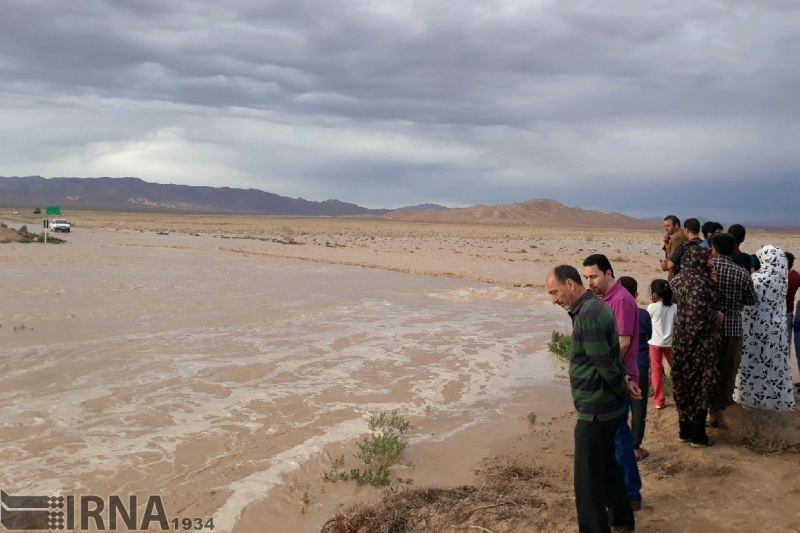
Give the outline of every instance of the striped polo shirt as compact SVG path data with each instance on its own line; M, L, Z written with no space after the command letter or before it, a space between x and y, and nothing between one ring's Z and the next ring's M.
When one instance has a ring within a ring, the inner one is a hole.
M572 395L579 419L591 421L596 417L599 421L611 420L623 415L627 390L625 379L627 372L621 356L617 329L613 313L606 303L589 290L575 303L569 313L573 322L572 349L569 372Z

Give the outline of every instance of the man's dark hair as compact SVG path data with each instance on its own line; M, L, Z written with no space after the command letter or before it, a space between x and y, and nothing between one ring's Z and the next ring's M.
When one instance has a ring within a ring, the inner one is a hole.
M688 230L694 234L700 234L701 227L698 219L694 218L689 218L684 221L684 228Z
M734 224L728 227L727 233L733 236L736 241L737 245L741 245L745 240L746 232L745 228L740 224Z
M592 254L585 259L582 266L596 266L604 274L610 270L613 278L614 276L614 272L609 260L605 255L601 254Z
M725 229L720 223L711 221L707 221L707 222L703 224L701 229L702 233L705 238L709 238L718 231Z
M677 216L673 215L669 215L664 218L664 221L671 220L674 226L675 225L680 226L680 220Z
M618 281L634 298L638 291L638 284L636 280L632 277L628 276L621 276Z
M736 246L736 242L734 237L728 233L715 233L710 239L711 246L716 250L717 254L729 257L733 255Z
M786 256L788 263L788 269L790 270L793 268L795 257L791 252L786 252Z
M566 280L571 279L579 286L583 286L582 279L577 269L573 266L564 264L565 265L560 265L554 268L554 275L557 281L562 284L566 284Z

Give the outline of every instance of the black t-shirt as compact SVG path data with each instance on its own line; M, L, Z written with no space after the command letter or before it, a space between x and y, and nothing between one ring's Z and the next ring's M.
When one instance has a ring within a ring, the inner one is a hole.
M746 253L740 252L734 252L731 257L731 259L734 263L743 268L750 274L752 268L755 268L757 271L760 267L760 263L756 257L752 255Z

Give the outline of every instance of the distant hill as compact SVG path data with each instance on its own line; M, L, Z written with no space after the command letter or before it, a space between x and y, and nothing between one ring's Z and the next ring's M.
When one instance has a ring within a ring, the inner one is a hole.
M514 224L547 225L559 226L646 229L659 229L662 223L651 220L638 219L614 212L609 213L566 206L554 200L542 199L534 199L519 203L490 206L480 205L464 208L453 208L442 211L429 210L425 211L399 210L383 215L384 219L446 223Z
M412 210L416 211L431 210L447 210L451 208L437 204L423 203L425 204L420 204L413 206L407 206L398 209L401 210Z
M767 229L796 230L800 227L800 219L796 219L792 220L777 220L755 221L749 221L741 222L741 224L747 228L756 227Z
M686 218L697 218L701 225L709 221L716 221L716 220L708 218L701 216L687 217L683 218L679 215L676 214L681 221L681 225ZM657 216L647 220L655 220L661 222L664 220L664 216Z
M0 204L7 206L34 206L59 205L66 208L173 211L197 211L249 213L308 216L377 215L388 213L389 209L370 209L337 200L311 201L300 198L295 199L255 189L243 189L149 183L137 178L54 178L48 179L38 176L23 177L0 177Z

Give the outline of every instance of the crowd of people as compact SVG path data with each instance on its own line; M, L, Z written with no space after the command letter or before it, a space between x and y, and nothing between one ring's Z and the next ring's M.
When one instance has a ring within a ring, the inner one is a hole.
M800 346L800 300L794 308L800 275L794 268L794 255L768 243L753 255L741 251L747 230L737 223L725 229L720 223L686 219L683 226L674 214L664 218L663 257L660 266L668 278L652 280L648 286L651 303L644 310L638 306L638 281L626 275L617 279L608 257L596 253L584 259L582 274L572 265L559 265L549 272L545 285L552 302L565 308L573 322L572 347L569 372L572 394L578 416L575 431L574 477L579 532L634 531L634 512L642 507L642 497L638 461L649 455L642 445L645 434L648 395L652 386L655 409L666 409L665 379L672 379L672 399L678 415L677 439L695 448L708 448L716 443L706 428L726 429L725 412L734 402L755 409L795 411L795 398L790 363L791 343Z

